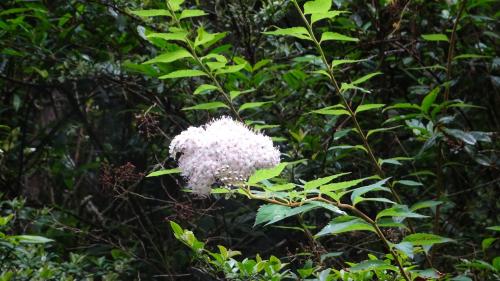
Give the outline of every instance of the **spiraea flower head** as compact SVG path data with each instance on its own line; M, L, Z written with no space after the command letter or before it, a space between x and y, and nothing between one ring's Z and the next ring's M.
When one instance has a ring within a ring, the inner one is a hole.
M171 157L179 156L178 163L183 175L188 180L188 185L194 193L203 196L210 194L211 186L219 181L226 185L234 185L245 181L255 170L273 167L280 163L280 152L273 144L271 138L260 133L252 130L242 123L234 120L225 116L214 120L200 127L190 127L175 137L170 144L169 150Z

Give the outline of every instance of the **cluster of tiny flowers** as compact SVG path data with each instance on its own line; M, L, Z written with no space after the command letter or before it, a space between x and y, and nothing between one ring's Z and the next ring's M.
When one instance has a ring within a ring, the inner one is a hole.
M245 181L256 169L271 168L280 163L280 151L274 147L271 138L260 133L253 131L242 123L235 121L229 117L223 117L214 120L201 127L190 127L174 138L170 144L169 151L171 156L175 157L179 154L178 164L183 176L187 178L189 186L195 194L206 196L210 193L212 185L219 181L226 185L234 185Z

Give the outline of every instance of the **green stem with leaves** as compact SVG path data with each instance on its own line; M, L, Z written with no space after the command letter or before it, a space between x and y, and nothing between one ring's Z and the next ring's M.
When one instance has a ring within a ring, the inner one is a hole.
M203 62L201 58L197 55L196 49L192 42L188 39L186 39L185 42L191 54L196 62L208 76L210 78L217 88L217 91L223 96L234 115L241 121L243 122L243 120L236 109L232 103L230 96L224 89L219 81L216 77L208 68ZM180 21L174 11L168 0L166 2L172 18L178 28L182 28Z

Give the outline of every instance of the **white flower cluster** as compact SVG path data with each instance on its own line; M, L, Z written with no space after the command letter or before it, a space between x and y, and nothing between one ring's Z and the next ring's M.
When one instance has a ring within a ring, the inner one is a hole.
M226 185L231 185L245 181L256 169L271 168L280 163L280 151L274 147L271 138L260 133L254 132L241 122L234 121L230 116L214 120L201 127L190 127L174 138L169 147L171 158L181 154L178 160L179 167L182 171L182 175L187 178L189 187L193 190L193 193L203 196L210 194L212 184L219 181Z

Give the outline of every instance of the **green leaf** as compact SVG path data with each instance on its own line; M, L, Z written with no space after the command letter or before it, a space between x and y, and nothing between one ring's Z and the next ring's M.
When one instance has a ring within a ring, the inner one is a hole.
M187 18L196 17L207 15L207 13L206 13L202 10L192 9L194 10L184 10L182 11L180 16L179 19L180 20Z
M247 182L249 185L255 184L264 180L270 179L279 176L288 163L287 162L283 162L272 168L266 169L262 169L258 170L251 176L249 178Z
M194 46L196 47L202 45L206 48L220 40L226 36L226 33L210 33L206 32L204 28L200 27L197 31L197 36L195 40Z
M453 60L468 59L472 59L487 58L491 58L491 56L482 55L474 54L462 54L454 57Z
M171 16L169 11L168 10L160 9L151 9L149 10L142 10L130 11L131 13L140 17L148 17L167 16Z
M255 108L260 107L267 104L273 103L272 101L268 101L266 102L253 102L245 103L240 106L238 110L238 112L240 112L247 109Z
M314 1L309 1L305 3L303 7L304 9L304 13L305 15L309 14L324 13L329 11L333 2L330 0L316 0Z
M162 54L156 57L145 62L144 63L144 64L163 63L168 63L184 58L193 58L192 54L186 50L184 49L180 49L167 53Z
M180 5L186 0L167 0L170 7L173 11L177 11L180 10Z
M180 78L191 77L202 76L206 76L208 75L204 72L200 70L190 69L183 69L185 70L180 70L174 71L166 75L160 76L159 79L167 79Z
M0 226L4 226L15 216L12 214L10 214L6 216L0 216Z
M314 237L319 237L330 234L338 234L353 231L369 231L376 232L373 226L359 218L351 216L341 216L334 219L326 226L319 232Z
M466 132L462 130L456 129L443 128L443 131L447 134L454 137L455 138L460 140L467 144L471 145L475 145L477 141L475 137L470 133Z
M18 235L16 236L10 236L14 239L20 242L20 243L33 244L43 244L55 241L52 239L46 238L46 237L30 235Z
M482 244L481 242L482 250L485 251L499 238L495 238L491 237L489 238L483 239Z
M349 113L348 111L344 109L343 105L337 104L339 105L330 106L320 109L309 112L312 113L326 115L349 115Z
M193 94L196 95L211 91L219 89L217 87L217 86L212 85L208 84L203 84L196 88L196 89Z
M184 31L180 32L164 33L151 33L145 36L149 39L152 38L157 38L162 39L168 41L181 41L185 42L187 37L188 33Z
M337 41L343 41L358 42L359 40L359 39L352 37L347 36L339 33L333 32L324 32L321 37L320 43L326 41L332 41L330 40Z
M349 172L345 173L342 173L326 177L320 178L310 181L306 182L304 185L304 189L307 190L314 189L321 186L326 184L334 179L351 173Z
M388 270L397 271L398 269L397 267L386 263L384 261L378 260L367 260L353 266L348 270L351 272L361 272L374 270L377 271L381 271Z
M239 72L241 70L245 67L245 64L242 64L238 65L230 65L216 71L216 75Z
M442 201L429 200L427 201L418 202L414 204L410 207L411 212L412 211L414 211L425 208L429 208L437 206L443 203Z
M318 21L325 19L332 19L343 13L346 13L346 11L330 11L326 12L322 11L324 12L314 13L311 16L311 25Z
M421 36L424 40L429 41L444 41L448 42L449 41L446 35L444 34L422 34Z
M390 208L383 210L377 214L376 218L377 220L383 217L391 217L410 218L423 218L428 217L411 211L407 206L403 205L397 205Z
M361 62L362 61L366 61L366 59L355 60L351 59L343 59L341 60L333 60L331 64L332 69L337 66L344 64L353 63Z
M399 243L394 245L394 247L405 254L410 258L413 259L414 255L414 248L412 244L408 242L401 242Z
M359 78L349 84L355 85L363 83L367 81L375 76L382 74L382 72L373 72L375 73L370 73L360 78Z
M494 231L496 231L500 232L500 225L496 225L498 226L491 226L486 228L486 229Z
M273 31L270 31L264 32L262 33L268 35L285 36L292 36L301 39L308 40L312 40L309 35L307 29L303 27L291 27L289 28L279 28Z
M153 172L147 175L146 177L155 177L170 174L180 173L182 172L180 168L175 168L171 169L166 169Z
M258 209L254 226L262 223L267 222L265 225L273 224L286 218L299 214L307 212L313 209L317 208L317 206L309 204L293 208L285 206L273 204L266 204L268 205L263 205Z
M411 180L400 180L395 182L396 183L408 186L422 186L423 184L419 182Z
M275 192L284 191L294 189L296 185L293 183L285 183L287 184L283 184L268 186L266 186L265 189L270 191Z
M176 238L181 237L183 235L184 231L181 226L176 223L177 222L171 221L170 220L170 225L173 231Z
M395 126L391 127L381 128L373 129L368 131L366 137L368 138L369 136L377 133L389 131L402 126L400 126L399 124L399 126Z
M435 87L430 93L426 95L422 102L421 106L421 110L425 113L427 114L429 111L429 110L433 104L437 97L440 91L440 87Z
M228 108L230 107L221 102L208 102L210 103L205 103L194 105L196 106L186 107L181 110L207 110L221 108Z
M355 113L358 113L364 111L380 108L385 106L385 104L362 104L357 107Z
M407 103L400 103L384 108L384 112L391 109L413 109L420 110L421 108L421 107L415 104Z
M430 246L435 244L453 242L455 241L452 239L443 237L438 235L425 233L414 233L416 234L411 234L405 237L402 241L411 243L412 245L423 246Z
M371 178L372 177L368 177L368 178L357 179L348 181L339 182L327 184L320 187L320 191L323 192L325 191L330 192L347 189L360 183Z
M353 204L354 205L355 205L360 202L362 202L364 198L360 197L364 194L373 191L385 191L390 192L390 189L382 186L390 179L388 178L387 178L370 185L361 187L354 189L351 195L351 200Z

